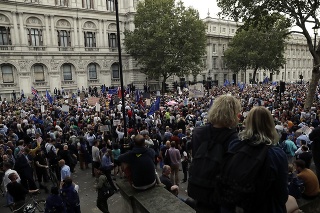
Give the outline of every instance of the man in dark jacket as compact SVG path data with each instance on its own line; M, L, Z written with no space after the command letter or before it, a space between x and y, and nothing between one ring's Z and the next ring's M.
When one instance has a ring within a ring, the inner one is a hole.
M134 138L134 146L132 150L125 153L119 156L118 160L122 163L122 167L126 173L127 177L131 178L133 188L140 190L145 190L150 188L154 186L156 182L154 159L155 154L154 150L149 148L145 147L145 138L141 135L136 135Z

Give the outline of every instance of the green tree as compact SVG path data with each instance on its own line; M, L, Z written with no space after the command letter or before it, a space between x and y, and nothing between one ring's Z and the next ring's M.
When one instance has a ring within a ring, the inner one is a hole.
M254 70L253 79L255 82L257 70L268 70L272 74L279 73L279 68L285 65L284 50L288 24L286 20L278 14L273 14L273 15L264 17L264 19L259 23L252 23L248 22L241 26L232 40L229 45L229 47L224 54L227 65L233 72L237 73L240 71L246 72L248 68ZM263 24L268 19L268 25Z
M312 71L312 78L309 87L307 98L305 104L305 108L310 108L313 104L313 102L316 90L320 77L319 65L320 63L320 54L319 43L315 46L318 46L314 50L312 39L307 29L307 23L312 22L320 26L319 19L319 8L320 0L312 0L308 1L304 0L254 0L256 1L248 0L217 0L218 5L221 9L223 14L233 18L236 21L241 20L245 22L255 23L260 21L266 14L270 14L276 12L288 18L290 22L300 28L301 31L295 31L295 33L299 33L304 35L306 39L308 46L309 50L313 57L315 65Z
M137 11L134 21L135 28L134 31L125 31L125 36L124 43L126 51L137 61L141 68L141 72L145 73L150 79L158 79L162 77L163 83L171 76L175 75L181 77L190 73L197 74L202 71L204 67L203 60L205 54L206 40L206 35L205 31L206 27L202 20L200 20L198 11L191 8L186 8L181 1L176 4L174 0L147 0L138 2Z

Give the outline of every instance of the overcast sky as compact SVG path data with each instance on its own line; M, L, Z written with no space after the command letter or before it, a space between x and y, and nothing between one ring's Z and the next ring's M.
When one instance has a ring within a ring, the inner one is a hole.
M190 6L198 10L200 14L200 18L204 18L207 17L208 10L209 8L210 16L211 17L218 17L217 14L220 11L218 7L217 8L216 0L181 0L183 1L185 6Z

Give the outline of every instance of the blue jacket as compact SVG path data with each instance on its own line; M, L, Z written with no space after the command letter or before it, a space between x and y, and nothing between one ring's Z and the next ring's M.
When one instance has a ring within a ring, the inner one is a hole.
M259 208L255 212L281 213L287 213L285 204L288 198L288 169L287 156L280 147L275 146L271 146L268 150L268 154L267 156L269 159L271 171L270 177L271 185L269 189L266 189L266 199L260 202L258 201L252 201L255 202L259 202ZM229 151L233 152L237 150L243 141L237 140L234 141L229 144ZM233 213L233 211L222 211L227 212Z

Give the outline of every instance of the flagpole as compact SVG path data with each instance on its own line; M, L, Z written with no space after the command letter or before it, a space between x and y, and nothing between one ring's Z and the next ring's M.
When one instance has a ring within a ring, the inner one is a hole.
M124 124L124 137L128 136L127 135L126 119L125 108L124 88L123 79L122 63L121 50L120 30L119 13L118 0L115 0L116 17L117 35L118 52L119 62L119 69L121 89L121 93L122 97L121 96L122 102L122 109Z

